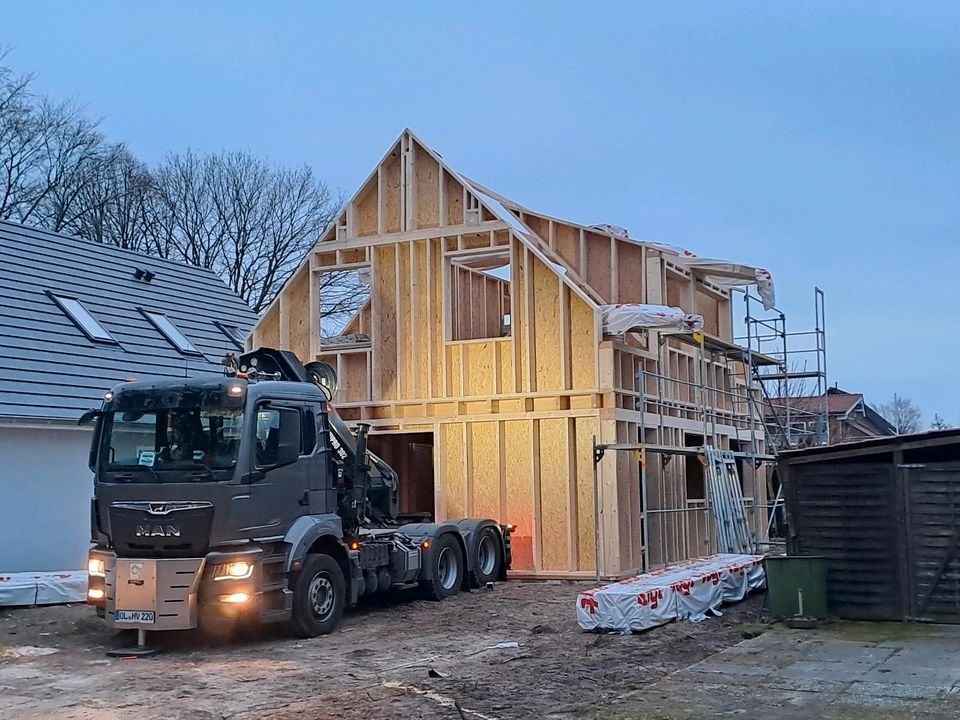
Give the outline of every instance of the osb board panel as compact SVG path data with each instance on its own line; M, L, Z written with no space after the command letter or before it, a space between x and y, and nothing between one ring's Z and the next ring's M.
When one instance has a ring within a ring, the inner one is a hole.
M260 347L267 347L280 348L279 317L279 302L273 305L261 319L257 327L257 336L254 338Z
M514 240L513 245L513 266L511 270L512 283L515 289L512 305L511 331L515 340L514 371L519 386L517 392L529 392L531 388L530 373L527 304L527 272L526 268L531 256L522 245Z
M355 207L356 227L354 231L357 236L365 236L376 235L378 230L378 205L379 199L376 176L374 176L355 201Z
M398 399L397 324L396 251L392 244L373 247L375 269L372 279L372 320L374 340L373 351L376 355L374 385L376 399Z
M645 272L643 257L643 248L628 242L618 241L617 274L618 272L618 296L616 302L621 303L644 303L643 279Z
M369 400L368 383L368 355L364 353L343 353L341 364L344 372L339 379L341 386L341 394L343 398L340 402L359 402Z
M430 348L433 333L438 329L432 326L429 310L427 251L427 241L418 241L411 244L411 279L410 296L413 301L411 316L410 333L408 342L412 349L410 373L414 381L409 397L416 398L429 397L431 353Z
M431 346L431 360L429 370L431 381L431 397L440 397L444 395L444 346L443 309L444 305L442 276L442 261L440 240L430 240L429 245L429 261L426 271L430 276L425 278L424 284L429 288L429 325L427 329L428 341Z
M687 301L687 287L688 282L684 279L668 273L666 283L666 304L671 307L679 307L688 313L692 312Z
M467 510L470 517L499 519L500 513L500 485L499 480L500 468L496 422L474 422L467 425L469 436L469 455L468 496L471 500Z
M571 389L598 388L599 382L596 365L597 345L595 311L578 296L565 287L564 292L568 293L570 314Z
M463 346L456 344L446 346L446 364L448 376L448 390L447 395L451 397L459 397L463 395L462 374L462 354Z
M506 340L496 343L498 358L500 367L498 392L506 394L515 392L514 371L513 365L514 349L513 340Z
M310 271L308 263L302 267L294 276L285 290L286 298L286 306L290 312L289 325L289 344L288 349L294 352L301 361L308 361L310 357L310 280Z
M466 390L464 395L474 396L495 394L496 390L494 386L495 375L494 370L496 343L492 342L484 342L480 343L467 343L462 346L465 359L464 373L466 380Z
M516 525L512 543L514 569L534 570L534 538L536 530L536 523L531 460L530 455L530 422L525 420L501 422L502 430L501 446L505 461L503 467L506 492L506 515L502 520Z
M460 518L466 516L465 454L464 437L464 425L459 422L440 425L440 479L443 485L442 491L443 505L443 518Z
M577 494L576 533L577 543L576 554L578 570L595 570L596 565L595 550L595 505L593 475L593 437L599 433L599 424L597 418L581 417L575 419L575 433L576 451L575 456L576 488Z
M418 228L435 227L439 226L439 164L426 152L416 152L415 161L416 187L416 219Z
M555 249L573 270L579 273L580 269L580 233L579 229L563 223L555 223L554 233L555 235Z
M384 228L387 233L401 232L401 206L402 198L401 175L401 161L399 147L393 151L382 169L385 198L384 207Z
M463 186L451 175L444 173L444 199L446 207L446 225L458 225L463 224L464 220L463 193Z
M621 569L639 567L641 563L641 550L642 543L639 524L640 510L640 470L639 463L633 454L628 452L617 452L617 495L619 508ZM623 443L636 442L635 425L631 423L619 422L617 426L617 441Z
M398 399L406 399L416 397L415 387L417 375L414 368L413 353L414 344L420 341L422 334L413 335L412 300L410 284L410 261L411 243L401 243L396 246L397 268L397 285L398 291L396 295L398 327L397 332L397 352L398 356L397 377Z
M702 315L704 319L704 331L708 334L715 336L719 336L719 311L717 299L698 287L696 293L696 306L695 313Z
M536 341L536 387L538 392L562 389L561 356L561 332L559 295L561 286L557 275L539 260L533 257L532 269L533 273L532 288L533 292L534 318L533 324Z
M608 303L612 302L612 273L611 247L609 238L591 233L587 233L586 244L586 282Z
M527 226L545 242L548 242L548 221L534 215L524 214L522 221Z
M543 419L538 422L539 428L539 494L541 514L540 523L542 542L541 553L543 570L569 570L569 532L570 514L568 450L569 442L566 419Z

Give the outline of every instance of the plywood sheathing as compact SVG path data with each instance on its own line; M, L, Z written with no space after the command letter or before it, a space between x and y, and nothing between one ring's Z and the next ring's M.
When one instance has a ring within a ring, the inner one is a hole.
M513 567L519 572L547 577L590 577L596 568L592 442L636 442L643 425L651 442L683 442L683 430L698 431L690 389L676 384L665 388L668 407L650 406L657 382L638 387L639 368L659 368L660 343L655 333L605 341L600 326L599 305L616 301L673 304L705 315L719 337L730 340L729 296L671 263L656 247L530 211L461 176L407 130L383 158L263 316L253 334L253 343L291 348L304 360L321 359L335 366L342 381L335 401L345 419L370 421L376 433L432 433L436 515L441 518L481 515L516 524ZM648 506L672 511L643 516L637 460L630 455L608 453L599 465L601 572L610 577L641 568L644 553L642 523L647 522L652 562L664 562L709 550L702 508L685 493L682 457L665 467L649 463ZM368 271L372 296L344 331L370 335L369 347L324 347L319 333L320 273L347 269ZM691 348L672 341L663 344L664 370L673 378L693 380L700 371ZM509 284L474 270L478 259L493 254L509 259ZM748 437L749 420L725 405L724 438ZM707 374L716 388L732 381L712 365ZM470 317L456 316L456 308L470 308ZM503 206L488 207L484 194Z

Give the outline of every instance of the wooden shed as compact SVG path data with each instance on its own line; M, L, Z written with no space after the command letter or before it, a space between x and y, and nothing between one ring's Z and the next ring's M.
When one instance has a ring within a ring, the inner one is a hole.
M701 464L688 455L647 463L647 493L641 488L639 459L627 453L608 453L599 465L599 520L594 514L593 437L600 442L648 442L683 448L712 441L722 448L762 450L748 400L749 385L732 338L729 291L698 277L656 246L632 240L616 228L583 226L530 211L465 178L407 129L391 147L259 321L248 343L292 349L304 361L318 359L335 366L341 381L335 402L345 419L372 423L371 447L399 470L404 480L403 510L436 512L437 517L488 516L514 524L514 572L543 577L592 577L595 573L595 524L599 525L601 573L614 577L642 569L645 537L649 565L711 552ZM612 303L657 303L704 315L707 342L699 348L653 331L603 336L600 307ZM743 491L758 508L766 501L765 488L751 464L744 462Z

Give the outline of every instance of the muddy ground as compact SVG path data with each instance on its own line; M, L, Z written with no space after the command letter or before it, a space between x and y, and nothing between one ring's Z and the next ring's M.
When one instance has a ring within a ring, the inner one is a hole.
M0 718L117 718L262 719L279 720L334 718L452 718L562 718L601 717L653 683L761 632L762 594L725 609L723 617L696 624L676 623L634 636L585 634L575 624L574 599L582 584L514 581L437 603L406 598L391 599L347 613L336 634L312 640L294 640L277 628L252 630L229 642L189 632L150 635L161 654L138 660L108 659L104 650L133 643L132 633L109 633L86 605L4 610L0 616ZM491 649L496 643L516 641L519 648Z

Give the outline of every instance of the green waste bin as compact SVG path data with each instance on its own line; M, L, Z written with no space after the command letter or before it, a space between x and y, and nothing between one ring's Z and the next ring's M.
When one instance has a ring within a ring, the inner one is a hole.
M808 618L823 619L827 617L827 570L825 558L808 556L765 557L765 568L768 593L767 600L770 613L773 619L793 617L801 615Z

